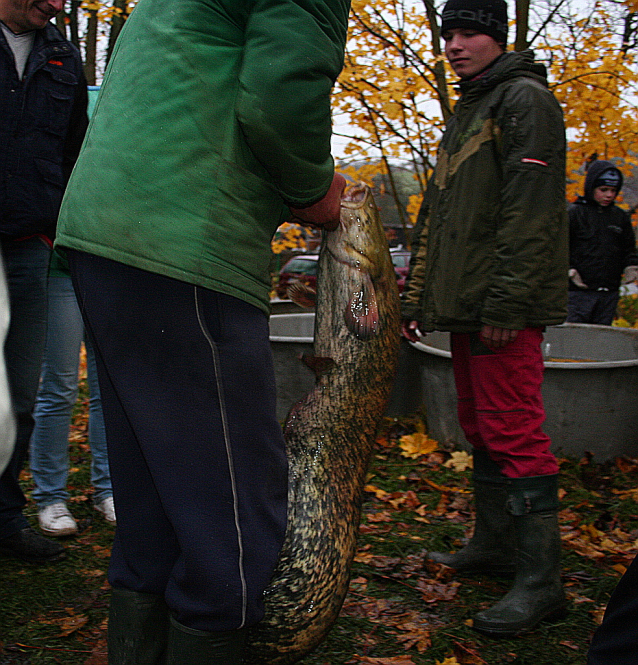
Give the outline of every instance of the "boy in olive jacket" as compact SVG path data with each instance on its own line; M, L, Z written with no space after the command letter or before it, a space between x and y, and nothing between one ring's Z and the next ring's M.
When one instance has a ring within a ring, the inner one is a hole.
M473 627L487 634L506 635L532 629L540 620L564 609L565 598L560 580L557 482L558 466L546 434L540 429L545 417L541 395L543 360L540 347L545 326L562 323L566 314L566 283L568 232L564 193L565 139L561 108L547 88L544 68L534 62L533 52L504 52L507 36L507 8L503 0L448 0L441 15L446 58L460 78L461 97L441 141L436 164L415 231L410 272L403 295L403 335L413 342L418 340L417 331L450 330L460 423L474 450L476 529L468 545L456 554L430 553L430 558L460 570L516 571L514 587L499 603L475 616Z
M246 630L264 616L263 595L276 563L286 528L287 466L282 433L275 413L275 382L268 330L270 241L278 225L292 213L299 221L336 228L344 177L335 174L331 153L330 91L342 67L350 0L140 0L124 26L108 69L83 149L65 196L58 226L58 246L66 248L87 330L96 350L118 524L108 576L113 588L109 625L109 663L239 664Z

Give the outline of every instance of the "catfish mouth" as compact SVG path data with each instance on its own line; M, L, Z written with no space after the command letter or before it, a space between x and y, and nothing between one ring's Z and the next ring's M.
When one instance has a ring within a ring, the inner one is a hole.
M341 198L341 203L346 205L349 208L353 208L361 206L365 201L367 190L366 186L362 184L356 184L347 190Z

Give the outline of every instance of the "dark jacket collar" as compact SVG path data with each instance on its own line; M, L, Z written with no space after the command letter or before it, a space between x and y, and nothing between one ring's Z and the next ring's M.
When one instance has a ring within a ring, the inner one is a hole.
M463 99L470 99L481 95L497 86L504 81L520 76L532 78L547 86L546 66L535 62L533 50L528 50L520 52L508 51L499 56L485 72L480 76L471 80L460 81L458 85Z

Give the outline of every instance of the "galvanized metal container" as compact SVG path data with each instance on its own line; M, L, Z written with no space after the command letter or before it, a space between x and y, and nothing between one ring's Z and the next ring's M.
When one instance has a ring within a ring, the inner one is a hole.
M273 314L270 318L270 341L273 354L277 389L277 417L281 422L285 419L291 406L311 390L314 384L314 373L300 360L304 354L312 355L313 351L314 327L314 312L299 312L297 313Z

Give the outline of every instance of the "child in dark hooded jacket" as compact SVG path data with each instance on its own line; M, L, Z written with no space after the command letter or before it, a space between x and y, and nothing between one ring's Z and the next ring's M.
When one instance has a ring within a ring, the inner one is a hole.
M598 160L592 163L587 173L584 192L569 208L570 230L569 304L567 321L610 325L616 312L621 281L627 283L638 279L638 256L635 238L629 214L613 203L624 182L622 174L610 161Z

